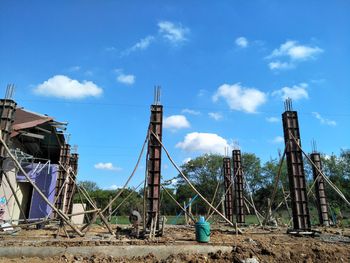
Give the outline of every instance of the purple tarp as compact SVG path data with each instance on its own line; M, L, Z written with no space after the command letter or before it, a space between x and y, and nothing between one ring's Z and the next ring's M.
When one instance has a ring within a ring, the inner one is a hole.
M44 166L45 164L32 163L32 164L23 165L24 170L26 171L29 176L35 183L38 187L45 195L52 204L54 202L56 182L57 178L58 169L58 165L52 164ZM32 197L30 207L29 215L29 219L42 218L46 216L51 213L52 209L44 200L38 193L37 191L33 189ZM17 175L17 182L27 182L27 181L23 174L20 171Z

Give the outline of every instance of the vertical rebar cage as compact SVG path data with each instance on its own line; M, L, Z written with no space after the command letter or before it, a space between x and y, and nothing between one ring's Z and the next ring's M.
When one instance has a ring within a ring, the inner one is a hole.
M233 173L235 176L234 190L235 194L234 195L234 199L236 218L236 223L240 224L244 224L245 222L244 206L243 177L243 173L241 159L241 151L239 150L233 150L232 154L233 164Z
M298 145L301 147L299 126L298 121L298 116L296 111L287 110L282 115L283 126L286 151L286 157L291 201L293 220L293 229L297 231L307 231L311 229L310 217L309 213L306 187L306 183L303 160L302 156L302 152Z
M148 230L151 226L153 220L153 225L156 225L156 229L159 230L160 206L160 190L161 168L161 145L151 132L148 144L148 156L147 165L148 169L147 174L147 220L146 227ZM151 105L151 112L150 125L149 129L155 134L156 134L161 142L162 139L162 129L163 109L163 105Z
M316 167L312 166L313 176L313 178L315 182L315 190L317 202L317 206L319 218L319 221L320 225L329 226L328 206L326 197L325 188L325 184L324 179L320 172L321 170L322 172L322 165L321 158L319 153L311 153L310 157L312 161L315 165Z
M223 174L224 178L225 194L224 204L225 210L225 214L226 218L230 220L233 224L233 187L232 180L231 167L231 163L230 158L223 158Z
M0 123L1 135L3 140L7 145L9 142L10 136L12 129L12 125L14 121L16 108L17 105L16 102L10 99L1 99L0 102ZM6 157L6 151L3 145L1 143L0 148L0 184L1 186L2 180L3 166L3 162Z

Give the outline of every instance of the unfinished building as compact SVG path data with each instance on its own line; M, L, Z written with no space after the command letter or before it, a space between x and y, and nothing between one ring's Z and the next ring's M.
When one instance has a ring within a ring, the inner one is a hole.
M78 154L71 154L66 150L69 146L64 135L67 123L59 122L48 116L30 111L17 106L16 102L9 98L0 100L1 132L2 138L9 147L12 154L18 161L23 169L51 203L66 213L72 209L72 200L74 193L74 184L72 178L67 173L70 169L75 176L77 171ZM17 168L13 160L6 152L2 144L1 147L1 175L0 198L6 202L3 206L2 220L8 221L14 224L25 221L33 221L45 218L54 218L56 215L52 213L52 209L27 180L23 173Z

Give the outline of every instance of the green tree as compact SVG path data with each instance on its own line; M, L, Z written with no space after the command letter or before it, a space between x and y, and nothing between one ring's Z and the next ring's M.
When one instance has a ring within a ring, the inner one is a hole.
M182 170L184 174L192 183L201 194L202 194L210 203L214 194L217 184L222 184L223 180L222 169L223 161L223 156L215 154L205 154L194 159L181 166ZM195 196L195 192L191 189L183 179L181 175L179 175L178 179L178 185L176 195L179 201L179 202L188 201L188 198ZM206 212L207 207L201 199L197 198L193 203L193 207L195 207L198 213L203 214ZM220 196L222 192L222 188L220 191L216 196ZM220 198L216 198L217 201Z
M85 180L87 181L80 181L78 182L78 186L85 188L88 192L92 192L98 190L99 188L96 182Z
M334 153L330 156L323 155L322 158L323 171L325 175L329 177L329 178L339 189L345 196L348 200L350 197L350 176L349 172L350 162L350 150L343 150L338 157ZM332 188L326 183L326 192L329 202L333 207L338 208L346 208L346 204Z
M258 189L265 186L266 184L266 178L262 176L262 171L260 162L260 158L258 158L255 154L251 153L243 153L242 156L242 166L245 179L249 187L252 190L253 196L257 190Z

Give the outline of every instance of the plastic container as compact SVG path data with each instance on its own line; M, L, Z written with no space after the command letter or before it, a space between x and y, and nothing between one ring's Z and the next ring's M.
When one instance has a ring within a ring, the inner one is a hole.
M196 240L197 242L206 243L210 241L210 223L206 222L204 217L202 215L199 219L199 220L195 225Z

